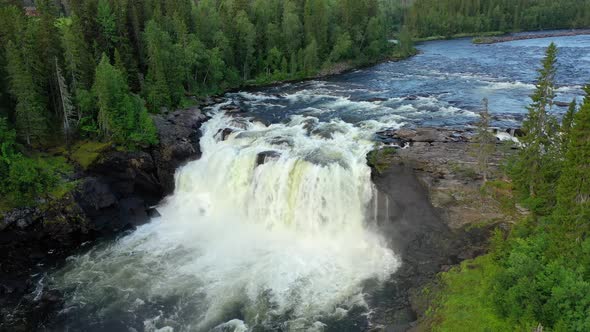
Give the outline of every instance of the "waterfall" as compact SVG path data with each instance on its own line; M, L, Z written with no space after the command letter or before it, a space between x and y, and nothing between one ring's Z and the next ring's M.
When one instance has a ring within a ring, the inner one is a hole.
M271 329L278 326L283 330L322 330L326 319L337 319L354 307L365 307L363 285L366 280L384 281L398 268L399 260L377 233L372 230L372 186L365 156L372 148L369 129L338 121L322 123L311 117L294 116L288 123L266 126L258 122L235 119L218 112L204 125L201 143L203 154L201 159L188 164L177 171L175 192L158 207L161 216L116 242L102 245L81 256L72 258L67 266L52 276L53 284L66 292L68 307L84 319L99 321L114 317L134 328L139 320L146 331L248 331L256 327Z

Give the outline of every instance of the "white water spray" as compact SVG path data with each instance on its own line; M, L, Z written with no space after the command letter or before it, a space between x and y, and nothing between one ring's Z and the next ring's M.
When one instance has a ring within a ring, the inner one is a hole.
M399 267L399 261L381 238L366 224L372 213L370 170L366 165L365 154L373 148L368 135L373 132L339 121L320 123L315 118L295 117L287 124L275 124L268 127L258 123L240 122L218 113L206 124L201 142L203 157L177 171L176 192L158 207L161 216L119 241L72 260L68 267L53 276L55 284L62 289L75 288L69 294L68 305L84 312L87 307L98 308L94 320L118 315L143 317L145 330L204 331L246 331L258 326L269 328L279 323L282 330L322 330L324 318L341 316L353 306L364 305L362 283L369 279L383 281ZM232 127L234 131L223 141L220 130Z

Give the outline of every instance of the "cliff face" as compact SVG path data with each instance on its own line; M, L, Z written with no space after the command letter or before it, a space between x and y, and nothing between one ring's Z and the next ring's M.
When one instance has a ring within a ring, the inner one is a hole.
M382 153L380 158L369 158L376 166L372 165L372 180L379 194L378 203L379 229L389 240L391 245L402 258L402 266L384 287L382 293L373 300L377 309L373 313L374 321L385 327L385 331L406 331L418 327L418 319L428 310L428 299L422 293L422 288L436 280L436 275L467 259L474 258L487 252L489 238L494 230L506 231L508 224L519 218L502 208L502 196L510 193L494 191L493 182L502 180L503 175L500 167L507 158L516 151L498 141L497 149L490 159L490 184L484 185L483 179L478 172L475 151L478 147L472 142L473 131L432 128L386 130L377 134L382 141L407 148Z
M159 136L159 144L145 151L129 152L107 150L94 162L76 176L77 187L59 200L44 203L39 207L13 210L0 219L0 329L29 330L37 327L60 305L61 295L44 291L38 282L45 271L60 264L68 256L82 250L85 245L100 238L111 237L144 223L156 212L150 208L174 190L174 176L176 169L184 163L200 157L199 141L201 124L208 119L197 109L174 112L166 116L154 117Z

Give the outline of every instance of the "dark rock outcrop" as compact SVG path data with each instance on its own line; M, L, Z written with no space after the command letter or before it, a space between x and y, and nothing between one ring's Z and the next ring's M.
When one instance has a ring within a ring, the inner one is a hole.
M256 164L257 166L265 164L267 161L279 159L281 155L279 152L275 151L265 151L258 154Z
M207 119L199 110L195 109L194 110L178 111L165 117L155 117L154 121L158 130L160 142L158 146L152 153L153 155L158 178L165 194L170 194L174 189L174 175L177 168L188 161L194 160L199 158L201 154L199 143L201 135L199 128Z

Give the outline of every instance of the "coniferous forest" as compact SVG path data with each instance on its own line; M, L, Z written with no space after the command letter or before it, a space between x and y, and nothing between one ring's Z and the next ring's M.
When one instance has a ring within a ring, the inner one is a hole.
M51 168L25 157L27 150L64 145L83 139L110 141L130 149L148 146L156 141L155 129L149 114L182 107L194 102L194 98L216 93L245 84L256 84L310 77L338 65L347 67L375 62L393 54L387 40L390 31L387 26L398 23L393 15L385 16L386 11L396 13L397 9L377 0L348 1L216 0L193 1L187 0L135 0L129 1L109 0L71 1L37 0L31 10L24 7L22 1L3 0L0 5L0 117L3 141L2 186L4 194L17 193L19 202L24 202L51 187L52 177L41 170Z
M590 26L590 1L586 0L448 0L441 1L432 0L415 0L405 19L405 23L414 33L418 37L443 36L451 36L463 34L474 34L488 32L498 32L560 29L581 28Z

